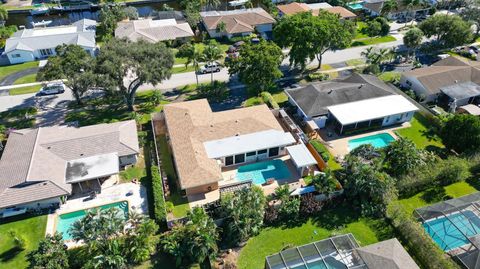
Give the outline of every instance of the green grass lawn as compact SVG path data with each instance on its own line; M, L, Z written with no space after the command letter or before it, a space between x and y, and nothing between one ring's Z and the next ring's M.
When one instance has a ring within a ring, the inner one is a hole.
M35 85L31 86L27 86L18 88L10 89L9 91L9 95L17 95L33 93L38 92L41 88L43 86L39 85Z
M36 78L37 74L35 73L36 74L32 74L24 76L14 81L14 85L30 83L36 82Z
M346 64L349 66L355 66L365 64L365 60L361 58L359 59L351 59L346 61Z
M386 35L388 36L376 37L374 37L362 39L358 39L353 41L351 45L351 47L362 46L372 45L382 43L395 41L396 39L396 38L390 35Z
M38 67L38 61L33 61L35 62L29 62L21 64L18 64L6 66L1 66L0 69L0 80L1 80L7 76L12 74L29 68Z
M120 172L120 178L122 183L125 182L130 182L134 179L140 180L145 177L147 176L147 174L145 164L145 160L143 154L141 154L138 158L137 163L133 166L128 168L123 171Z
M379 75L378 77L383 81L389 83L387 82L393 83L391 82L399 81L401 76L401 74L400 72L388 71L389 72L384 72Z
M27 262L25 258L25 255L37 247L40 240L44 237L45 233L47 219L47 215L37 216L29 217L23 216L14 221L5 222L5 221L0 222L0 268L27 268ZM13 230L25 240L26 244L25 250L19 250L14 247L13 242L9 235L9 230Z
M195 71L195 68L191 65L189 65L186 69L185 66L173 67L171 71L172 73L173 74L180 73L191 72Z
M168 146L165 136L158 136L157 141L159 149L160 156L162 163L162 172L166 172L169 183L171 194L167 200L174 204L174 208L172 213L174 217L179 218L185 216L190 209L187 199L181 196L176 188L176 183L177 177L175 172L174 165Z
M435 199L431 200L429 199L432 195L433 190L427 190L405 199L401 199L393 203L396 203L402 206L405 211L409 213L413 213L415 209L429 205L440 201L439 199ZM473 193L477 191L474 187L469 184L465 182L458 182L442 188L445 191L439 196L444 196L446 200L446 198L456 198Z
M357 26L356 30L355 39L368 38L368 36L365 31L367 27L367 23L363 22L359 21L361 22L357 22Z
M317 218L310 219L304 223L295 226L269 227L262 230L260 234L250 239L240 253L237 266L241 269L259 268L263 268L265 261L265 257L280 251L285 247L289 247L298 246L330 237L339 234L352 233L360 245L364 246L393 237L391 229L383 220L375 220L362 218L357 215L358 211L344 205L341 205L331 209L324 209Z
M440 139L431 129L431 124L428 119L424 117L420 114L416 113L411 121L411 127L400 129L396 131L397 134L403 137L409 138L415 143L417 147L424 149L432 148L445 148Z
M320 142L321 141L313 140L311 143L317 151L324 152L328 153L329 159L327 162L328 167L333 171L338 170L342 168L340 164L337 162L336 161L334 157L331 153L325 146L325 145Z
M186 58L175 57L174 65L185 64L187 60ZM219 43L217 42L219 47L221 50L221 51L225 53L229 47L230 46L229 44ZM205 44L203 43L195 43L195 49L201 52L204 50L205 46ZM178 51L178 49L176 48L172 49L172 50L175 56Z

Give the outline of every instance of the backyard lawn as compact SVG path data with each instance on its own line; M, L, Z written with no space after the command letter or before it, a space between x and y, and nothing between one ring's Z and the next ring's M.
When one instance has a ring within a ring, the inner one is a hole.
M263 268L265 261L265 257L280 251L284 248L297 246L324 239L336 235L348 233L352 233L361 246L370 244L393 237L390 227L382 220L374 220L359 217L354 209L342 205L331 209L324 210L320 213L318 218L313 218L300 225L283 227L269 227L262 230L260 234L250 239L240 253L238 261L238 268L242 269L259 268Z
M436 148L444 148L440 138L430 129L431 125L428 119L424 117L420 114L416 113L411 121L411 127L400 129L396 131L397 134L403 137L411 139L418 147L423 149Z
M29 68L38 67L38 61L33 61L35 62L29 62L21 64L18 64L6 66L1 66L0 69L0 80L1 80L7 76L12 74Z
M325 146L324 144L317 140L314 140L312 141L311 142L312 145L321 155L323 151L324 152L327 154L328 154L328 159L327 164L329 168L333 171L338 170L342 168L340 164L336 161L334 157L331 153Z
M0 268L27 268L27 263L25 256L26 254L34 249L38 246L38 242L44 237L46 228L47 215L40 215L42 216L27 217L23 216L24 219L19 219L15 221L7 222L0 222ZM14 231L24 239L26 244L25 250L20 250L15 247L12 239L9 234L10 231Z
M125 182L130 182L134 179L140 180L147 176L147 173L145 165L145 159L143 154L140 154L138 158L137 163L133 166L126 169L120 172L120 178L122 183Z

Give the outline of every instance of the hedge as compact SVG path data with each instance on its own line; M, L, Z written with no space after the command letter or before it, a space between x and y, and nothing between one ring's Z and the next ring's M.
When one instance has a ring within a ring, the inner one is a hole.
M154 217L156 222L160 225L166 225L166 209L163 191L163 187L162 180L160 175L159 168L155 165L151 166L152 189L154 205Z
M261 91L261 96L265 104L266 102L271 108L275 109L279 109L279 105L278 104L274 99L272 95L268 92L264 92L266 91L262 92Z
M399 205L393 205L387 211L387 217L391 222L396 231L408 249L410 253L415 257L417 262L422 263L420 267L428 269L436 269L440 268L445 269L450 269L459 268L459 266L446 256L442 250L436 245L430 236L426 233L424 228L404 211Z
M328 162L330 158L330 154L327 150L322 143L316 140L312 140L308 143L310 143L320 155L325 162Z

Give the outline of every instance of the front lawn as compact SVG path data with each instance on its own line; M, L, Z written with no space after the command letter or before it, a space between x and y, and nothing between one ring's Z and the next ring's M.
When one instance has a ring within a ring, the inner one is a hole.
M195 71L195 70L194 66L190 65L185 68L184 64L183 66L173 67L171 70L172 74L183 73L187 72L191 72Z
M356 30L355 39L368 38L368 36L366 32L366 30L368 27L366 22L363 22L359 21L358 23L357 21L357 26Z
M387 83L394 83L400 80L401 74L400 72L390 71L386 72L384 72L379 75L378 78Z
M47 215L42 215L40 216L25 216L15 217L11 219L4 220L0 222L0 268L27 268L27 262L25 257L27 253L37 248L39 242L45 235ZM22 237L25 241L26 245L24 250L20 250L15 247L12 239L9 234L13 230L17 235Z
M28 75L21 77L18 79L14 81L14 85L29 83L31 83L36 82L36 78L37 74L31 74L29 75Z
M367 38L361 39L353 40L351 47L362 46L372 45L382 43L391 42L396 41L396 38L390 35L386 35L388 36L374 37Z
M397 134L403 137L411 139L415 143L418 148L425 149L433 149L444 148L440 138L436 135L432 129L432 125L427 118L418 113L416 113L411 121L411 127L400 129L396 131Z
M16 73L23 70L31 68L38 67L38 61L33 61L35 62L30 62L19 64L5 66L1 66L0 69L0 80L1 80L11 74Z
M9 89L9 95L17 95L34 93L38 92L41 88L43 86L39 85L34 85L32 86L28 86L17 88Z
M330 209L326 209L319 213L319 217L310 219L304 223L296 226L269 227L262 230L259 235L249 239L245 247L241 250L237 264L239 268L243 269L258 268L263 268L266 256L271 255L280 251L284 248L298 246L330 237L341 234L352 233L360 245L364 246L393 237L390 226L382 220L375 220L359 217L358 211L344 205L341 205Z

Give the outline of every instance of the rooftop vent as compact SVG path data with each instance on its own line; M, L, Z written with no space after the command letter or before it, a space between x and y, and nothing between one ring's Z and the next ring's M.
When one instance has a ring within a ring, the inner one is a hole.
M81 152L80 156L84 156L83 152L82 154Z
M455 80L454 83L458 83L458 80Z
M360 84L358 88L360 89L361 88L365 86L365 84L361 83L363 84Z
M333 91L331 88L328 92L328 94L331 94Z

